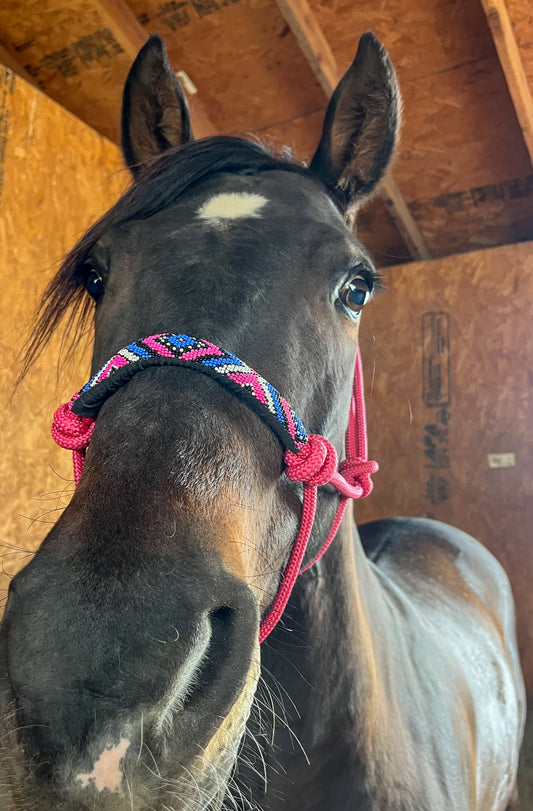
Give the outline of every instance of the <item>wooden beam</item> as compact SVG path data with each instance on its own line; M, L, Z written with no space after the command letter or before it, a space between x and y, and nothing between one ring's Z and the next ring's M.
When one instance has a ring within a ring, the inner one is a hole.
M100 16L112 32L117 40L133 61L149 36L138 21L128 4L123 0L92 0ZM192 124L195 137L200 138L207 137L215 134L216 130L211 122L203 104L197 95L192 96L186 93L190 107Z
M31 84L36 86L35 80L21 64L17 55L10 47L0 42L0 64L12 71L19 76L23 78Z
M530 158L533 165L533 99L523 66L507 8L504 0L481 0L487 18L512 100Z
M395 224L412 257L419 260L429 260L432 258L426 245L423 237L411 214L405 201L392 176L388 175L384 180L381 187L381 195L388 212Z
M278 6L322 88L329 100L341 77L332 51L320 28L307 0L276 0ZM411 214L405 201L393 179L389 176L383 182L381 188L385 204L413 259L427 259L431 258L423 237Z
M339 78L338 67L332 51L318 24L316 19L306 0L276 0L278 6L296 40L326 95L329 99L337 86Z

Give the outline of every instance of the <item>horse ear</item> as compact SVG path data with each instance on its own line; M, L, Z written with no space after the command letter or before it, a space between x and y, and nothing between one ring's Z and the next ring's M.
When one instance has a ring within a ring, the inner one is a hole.
M122 147L126 163L134 175L140 170L151 164L162 153L172 148L193 140L189 111L186 99L168 61L164 40L156 35L150 37L137 56L129 72L124 89L122 107Z
M310 166L311 171L315 172L335 194L346 212L354 208L375 189L383 177L391 159L397 137L401 107L401 101L395 73L385 48L370 31L361 37L355 59L335 90L327 109L321 140Z

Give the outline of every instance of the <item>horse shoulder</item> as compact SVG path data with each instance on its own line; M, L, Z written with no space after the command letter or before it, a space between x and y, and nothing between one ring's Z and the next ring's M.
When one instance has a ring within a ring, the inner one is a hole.
M470 604L473 610L482 614L495 625L503 639L514 641L515 629L514 604L509 580L503 567L488 549L467 533L439 521L422 518L401 517L371 522L360 526L359 531L364 550L368 557L379 570L386 573L404 592L413 596L440 593L443 600L456 599Z
M419 718L413 722L419 735L421 723L425 728L422 734L439 736L440 753L444 758L456 748L463 751L462 765L469 762L475 779L476 808L494 811L506 808L512 788L506 779L515 772L525 713L524 687L520 669L516 639L514 605L509 580L502 566L484 546L462 531L430 519L397 518L372 522L359 527L362 544L372 568L382 583L391 611L393 633L406 661L408 705L418 706L422 715L428 713L426 723ZM501 757L511 758L502 777ZM398 683L399 696L404 691Z

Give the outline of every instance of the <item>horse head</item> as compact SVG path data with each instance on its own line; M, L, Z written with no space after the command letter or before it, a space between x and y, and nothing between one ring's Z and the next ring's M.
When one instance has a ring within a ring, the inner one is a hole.
M0 688L4 728L0 747L9 809L216 809L222 802L253 700L260 672L259 622L274 598L301 519L301 486L286 477L279 438L249 407L211 377L182 366L157 365L135 375L102 403L86 457L83 474L71 502L28 566L12 579L1 635ZM358 206L375 190L391 159L398 125L399 99L394 73L385 50L371 34L365 34L352 64L330 100L319 146L308 168L274 156L254 142L226 136L194 141L187 106L158 37L151 37L134 63L125 86L122 119L124 155L134 177L131 187L70 253L48 291L35 345L40 345L69 306L94 300L93 374L113 355L142 337L165 333L195 336L225 349L259 372L290 403L309 432L326 436L340 454L347 421L361 309L380 285L371 258L347 226ZM308 554L310 560L328 533L339 499L331 488L322 488Z

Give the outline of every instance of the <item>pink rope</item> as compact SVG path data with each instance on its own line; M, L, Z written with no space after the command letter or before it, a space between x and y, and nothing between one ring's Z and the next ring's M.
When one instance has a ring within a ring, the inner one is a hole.
M95 419L91 418L80 417L72 413L72 400L71 402L61 405L55 412L51 429L52 437L58 445L73 452L73 464L75 485L78 485L83 470L85 455L85 450L89 445L95 425Z
M260 625L259 638L260 643L265 640L277 624L285 609L298 576L313 566L328 549L335 537L345 513L349 499L359 499L368 496L374 487L370 475L378 471L378 463L368 460L364 387L361 358L359 349L357 353L348 425L345 438L346 460L341 463L337 473L337 455L335 449L327 439L321 436L309 435L309 443L297 454L285 451L286 473L291 480L303 482L303 501L300 528L275 599ZM317 499L317 487L328 483L335 487L341 496L333 523L326 540L317 554L305 567L301 567L314 522Z
M259 642L263 642L276 626L284 611L298 576L314 565L329 547L336 535L350 499L359 499L368 496L374 487L370 475L378 471L378 463L368 460L364 388L361 357L358 349L356 358L354 379L347 430L345 440L346 458L339 466L336 450L325 437L310 434L305 445L297 454L287 449L284 457L288 479L303 483L303 498L300 526L276 596L260 625ZM89 444L95 425L95 419L77 416L71 411L73 400L59 407L55 413L51 431L56 444L73 452L74 479L77 486L82 473L86 449ZM328 536L316 556L302 569L302 564L315 520L317 500L317 487L332 484L341 496L334 520Z

